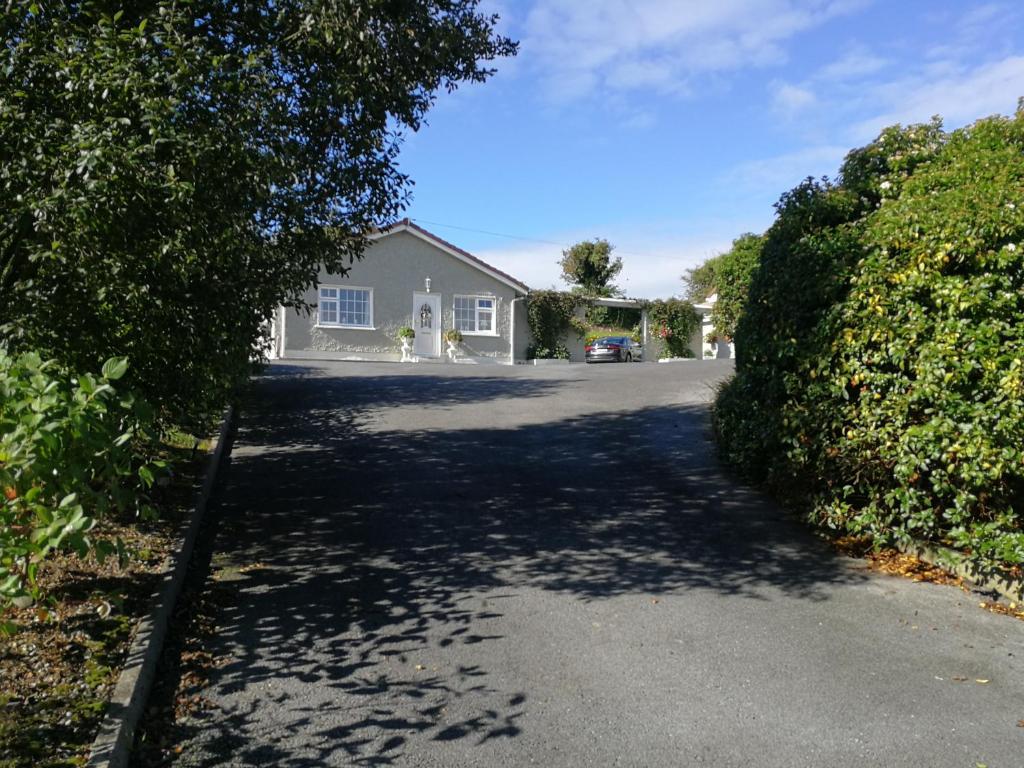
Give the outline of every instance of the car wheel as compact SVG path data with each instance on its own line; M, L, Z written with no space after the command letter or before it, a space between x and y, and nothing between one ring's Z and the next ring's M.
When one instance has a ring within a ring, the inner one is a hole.
M629 363L633 360L632 359L631 353L627 353L625 357L624 362Z

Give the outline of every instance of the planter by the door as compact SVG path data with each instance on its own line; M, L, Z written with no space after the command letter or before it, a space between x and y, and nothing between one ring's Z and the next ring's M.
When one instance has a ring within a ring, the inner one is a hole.
M459 346L463 340L462 333L456 329L451 328L444 332L444 339L447 344L447 355L450 362L455 362L459 352Z
M402 338L401 343L401 362L414 362L415 360L412 354L412 340L408 338Z

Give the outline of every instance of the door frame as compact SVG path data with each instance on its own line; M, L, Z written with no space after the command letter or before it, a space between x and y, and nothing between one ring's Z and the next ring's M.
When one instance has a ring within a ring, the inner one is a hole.
M412 327L418 332L418 315L421 305L426 301L436 302L436 310L433 327L435 332L434 347L432 354L422 355L433 358L441 358L441 343L443 332L442 324L443 308L442 295L437 293L428 293L421 291L413 291ZM418 351L414 340L414 354L421 355Z

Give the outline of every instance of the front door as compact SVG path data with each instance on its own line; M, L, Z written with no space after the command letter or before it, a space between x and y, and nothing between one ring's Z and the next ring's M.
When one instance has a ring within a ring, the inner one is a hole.
M418 357L439 357L441 353L441 310L440 295L414 292L412 317L415 334L414 343L414 354Z

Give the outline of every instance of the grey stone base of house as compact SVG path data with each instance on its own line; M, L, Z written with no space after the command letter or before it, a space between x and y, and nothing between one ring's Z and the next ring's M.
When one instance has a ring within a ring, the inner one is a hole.
M536 366L559 365L569 365L572 361L565 359L529 359L526 364L531 364Z
M397 363L401 362L401 354L396 352L358 352L307 350L287 350L282 360L319 360L361 362L390 362ZM445 354L438 358L416 357L411 361L404 364L449 364L484 365L509 365L508 356L495 357L472 355L459 356L452 362Z

